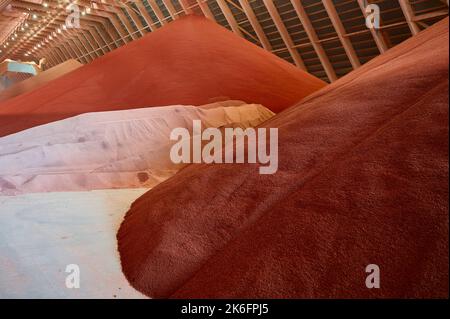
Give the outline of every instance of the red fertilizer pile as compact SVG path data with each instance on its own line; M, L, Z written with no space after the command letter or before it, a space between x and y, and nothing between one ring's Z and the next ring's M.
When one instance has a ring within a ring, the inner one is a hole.
M50 83L38 90L20 96L0 104L0 136L17 132L24 129L87 112L118 110L143 107L181 104L186 105L201 105L220 100L238 99L251 103L261 104L276 112L280 111L326 85L326 83L308 74L270 53L252 44L206 18L195 16L187 16L167 25L159 30L110 53L77 70Z
M119 249L124 274L135 288L151 297L291 298L404 297L448 297L448 23L447 19L421 33L267 122L264 127L279 127L279 170L273 175L260 175L256 164L201 164L191 165L144 195L133 204L118 232ZM380 267L381 289L367 289L365 267L374 263Z

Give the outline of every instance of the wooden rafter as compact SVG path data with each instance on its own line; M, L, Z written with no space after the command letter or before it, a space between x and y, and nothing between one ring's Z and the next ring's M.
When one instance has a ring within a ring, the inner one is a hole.
M170 15L173 20L177 19L178 17L177 10L176 12L175 8L170 0L162 0L163 5L165 6Z
M163 25L167 23L167 22L162 12L159 7L155 1L156 0L148 0L148 2L151 8L155 14L160 24Z
M258 20L257 19L255 14L248 1L249 0L239 0L240 6L241 4L242 9L254 30L257 36L259 41L264 49L271 51L272 47Z
M295 47L294 49L294 44L274 4L272 0L263 0L264 3L279 33L295 64L301 69L306 70L304 63L299 53Z
M328 78L331 82L335 81L337 78L335 71L332 66L325 51L322 46L309 18L300 0L291 0L291 2L308 37L315 51L319 58Z
M242 37L243 36L241 31L232 13L225 0L217 0L218 5L222 11L225 17L233 32Z
M419 32L421 28L426 28L437 20L448 15L443 3L429 2L431 7L414 12L410 0L399 0L398 6L385 9L381 6L382 14L394 17L388 25L382 22L379 30L369 29L364 25L361 16L368 17L364 7L372 0L318 0L306 2L302 0L157 0L148 0L149 7L144 0L76 0L83 12L80 29L56 32L63 25L68 14L57 0L46 0L46 5L20 0L8 0L14 9L28 14L27 22L33 30L32 36L26 36L25 32L18 32L18 40L12 40L10 35L4 40L10 42L6 48L1 47L0 58L8 57L22 59L24 55L35 60L45 56L48 60L48 67L61 63L69 59L74 58L83 63L88 63L128 42L132 41L185 14L201 14L216 22L223 23L223 16L234 33L260 45L265 49L284 57L301 68L305 69L305 60L309 71L325 80L334 81L339 76L360 65L359 56L366 61L378 54L386 51L392 44L395 37L403 39ZM341 47L353 68L348 68L348 63L341 63L343 54ZM316 54L303 61L302 57L311 52L311 46ZM328 44L335 44L338 50L329 49ZM368 45L368 36L375 40ZM30 19L35 13L38 19ZM420 0L421 8L426 3ZM409 30L405 30L404 26L408 26Z
M206 0L196 0L198 5L200 8L204 16L214 21L215 21L215 18L208 5Z
M414 13L412 8L408 0L398 0L401 8L406 19L408 25L413 36L420 32L420 29L417 24L414 20Z
M374 28L370 28L370 31L380 53L384 53L388 48L388 46L385 41L381 30L378 30ZM369 17L368 16L366 9L368 2L367 0L358 0L358 3L360 7L365 18Z
M323 4L327 13L340 40L354 70L360 66L360 62L350 40L346 35L346 32L332 1L330 0L322 0Z

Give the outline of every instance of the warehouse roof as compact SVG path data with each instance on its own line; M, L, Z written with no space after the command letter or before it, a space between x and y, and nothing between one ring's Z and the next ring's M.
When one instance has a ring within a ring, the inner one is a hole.
M363 64L381 53L448 15L448 2L444 0L170 0L91 0L0 0L0 61L6 58L17 60L38 60L43 57L48 60L48 68L73 58L82 63L86 63L144 35L185 14L197 14L204 15L249 41L258 45L324 80L331 82ZM367 4L376 4L380 10L381 28L377 30L366 28ZM80 10L80 28L66 28L64 23L72 11L65 9L74 2Z

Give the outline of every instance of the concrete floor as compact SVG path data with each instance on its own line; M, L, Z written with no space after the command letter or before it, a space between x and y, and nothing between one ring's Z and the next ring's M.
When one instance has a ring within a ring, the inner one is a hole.
M147 189L122 189L84 192L71 192L30 194L15 196L0 196L0 298L142 298L145 297L130 286L121 271L116 240L116 232L131 203ZM66 277L70 274L65 272L68 264L77 264L80 269L80 288L66 288Z

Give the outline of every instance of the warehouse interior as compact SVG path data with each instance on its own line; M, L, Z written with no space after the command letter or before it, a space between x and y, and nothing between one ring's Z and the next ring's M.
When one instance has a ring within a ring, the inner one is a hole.
M448 0L0 0L0 298L448 298ZM193 134L181 139L192 153L172 159L178 130ZM208 157L205 153L206 133L224 135L228 129L238 132L235 137L213 140L210 134ZM251 162L252 138L244 132L264 133L257 136L257 159ZM369 282L370 269L376 269L382 278ZM240 140L246 153L239 161L237 151Z
M35 1L2 1L0 6L2 10L1 59L37 60L42 57L48 58L47 69L70 59L74 59L84 64L145 35L186 14L199 14L207 17L249 41L279 56L325 81L333 81L448 15L448 6L445 0L357 1L293 1L289 0L267 1L260 0L250 1L229 0L211 1L184 0L180 1L109 1ZM367 14L363 9L366 2L379 5L382 24L380 31L375 33L366 27L364 18ZM69 3L79 4L81 11L81 29L63 30L65 20L70 13L66 8Z

